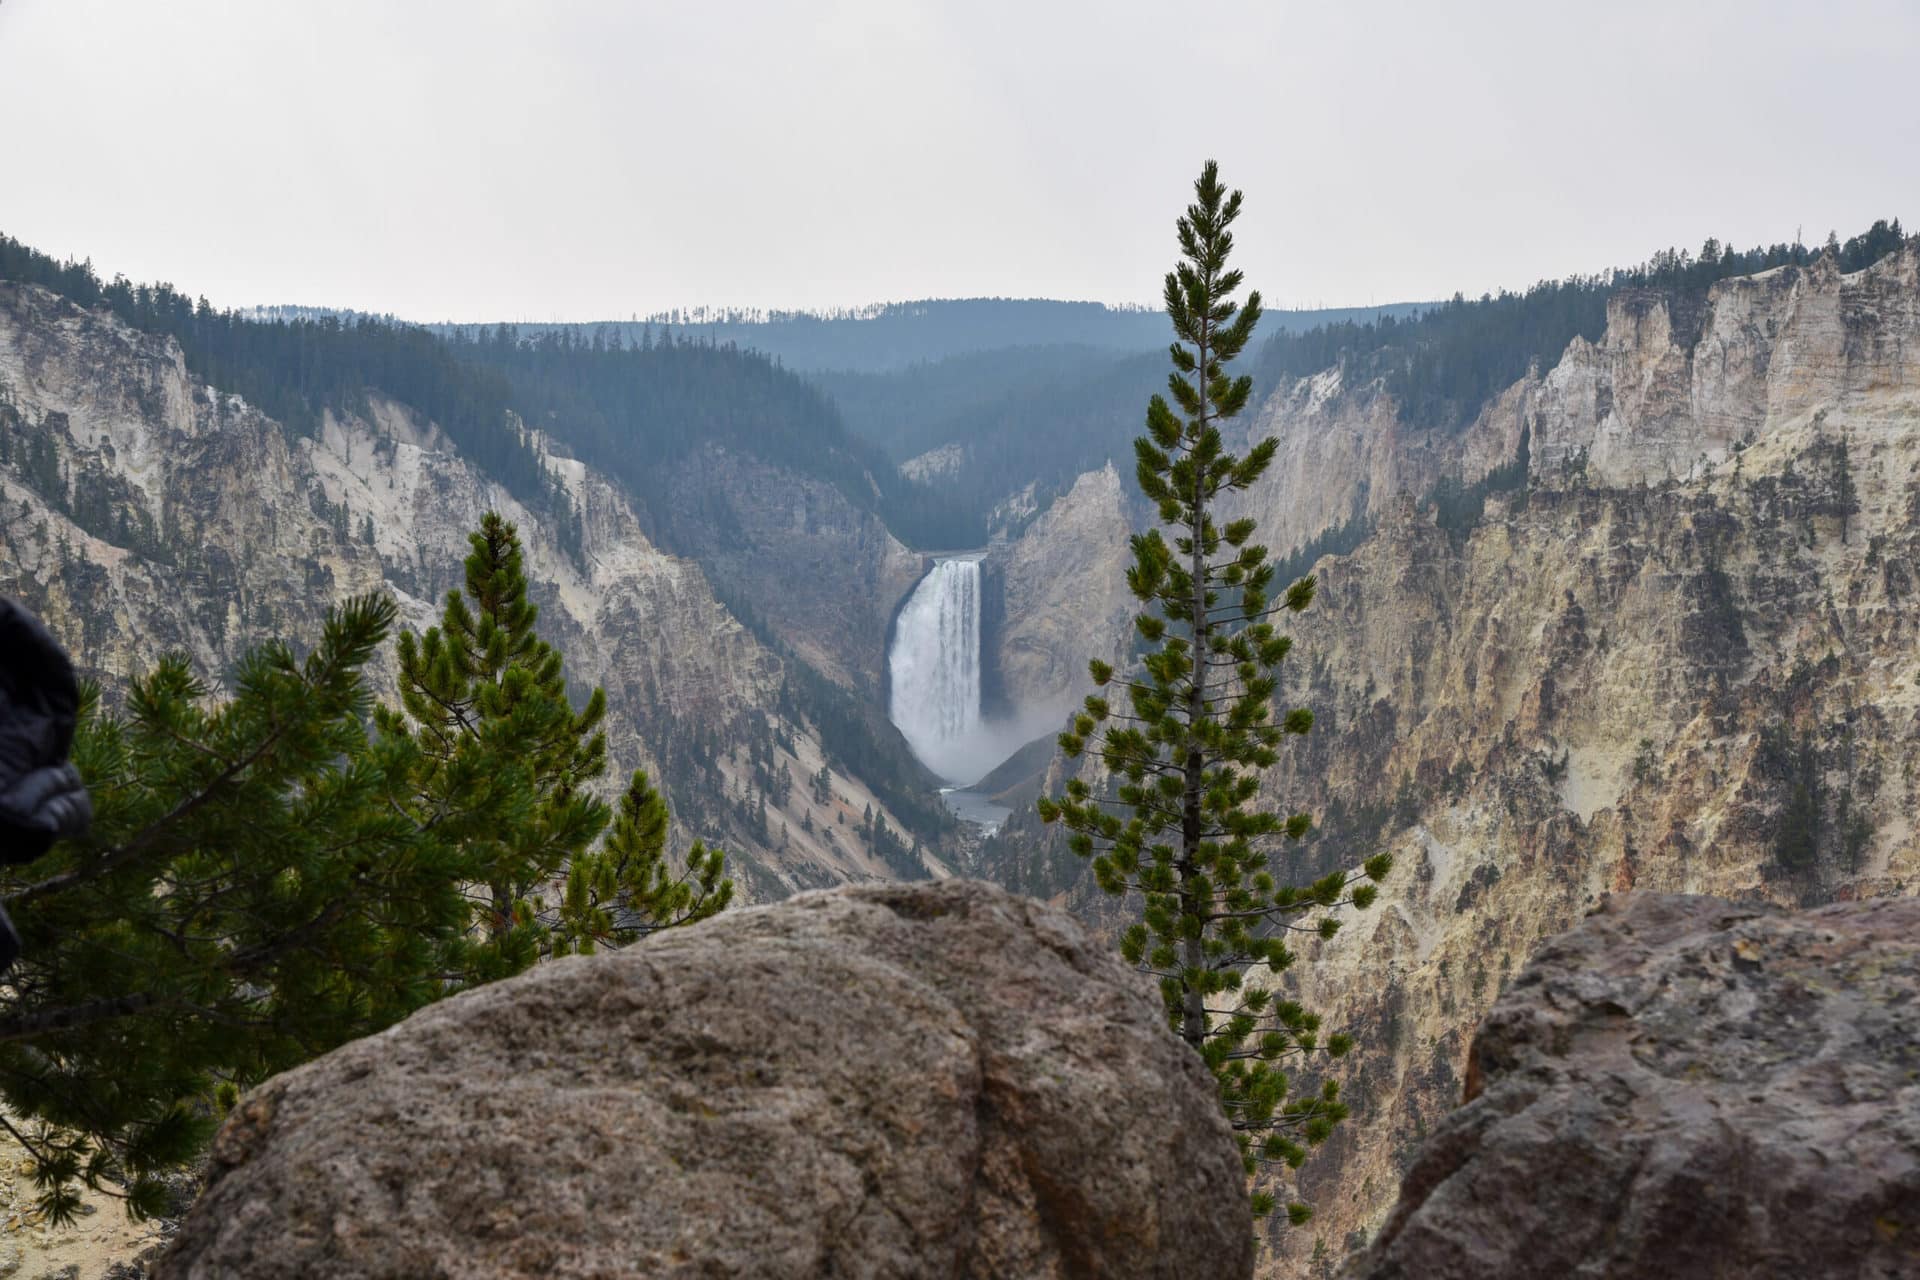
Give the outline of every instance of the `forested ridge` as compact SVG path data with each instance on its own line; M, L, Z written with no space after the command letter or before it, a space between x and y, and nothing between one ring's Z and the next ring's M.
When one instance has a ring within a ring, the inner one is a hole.
M578 521L561 487L541 464L520 423L540 428L558 445L624 481L642 500L659 495L665 464L706 443L725 447L834 484L858 508L875 512L910 546L970 545L982 535L951 498L926 492L902 479L883 452L847 432L832 401L768 357L712 340L649 332L632 346L616 330L562 328L527 334L506 326L457 331L450 337L386 317L280 309L268 319L214 307L167 284L134 284L121 277L103 282L89 262L62 262L0 235L0 278L39 285L88 308L104 306L131 327L177 340L191 372L216 388L238 394L298 434L312 435L326 411L363 412L367 391L376 389L412 407L440 426L463 454L533 509L552 514L570 550L578 551Z
M1064 342L1005 347L959 354L880 373L835 370L807 374L808 380L835 401L850 432L881 447L898 464L945 444L969 438L964 429L970 417L1013 395L1042 395L1064 379L1087 377L1131 356L1108 348Z
M530 507L560 516L562 529L572 524L568 501L510 416L511 387L499 374L456 359L448 346L418 327L371 317L254 320L235 310L215 310L204 297L195 300L168 283L135 285L119 275L103 283L89 262L61 262L0 234L0 279L39 285L88 308L105 307L132 328L173 338L180 346L190 371L213 387L239 395L298 434L313 435L325 411L364 411L367 390L376 389L413 407L440 426L463 454Z
M1551 369L1575 336L1597 341L1604 332L1608 299L1626 289L1656 290L1668 297L1682 340L1703 313L1707 291L1715 281L1833 255L1843 272L1859 271L1899 245L1903 235L1898 220L1883 220L1845 242L1832 235L1824 245L1778 244L1736 251L1709 239L1698 252L1667 248L1637 266L1540 282L1528 289L1455 298L1423 308L1397 306L1276 332L1253 355L1256 391L1267 395L1287 381L1342 367L1349 388L1377 381L1410 425L1457 432L1471 422L1487 401L1535 369ZM812 379L842 404L849 426L902 461L950 445L959 451L928 479L975 518L988 520L999 503L1033 485L1027 515L1067 489L1078 475L1114 458L1132 485L1127 440L1137 427L1138 405L1164 382L1157 355L1135 355L1081 346L1047 344L971 354L882 374L822 373ZM1465 492L1441 494L1451 519L1467 520L1486 494ZM1328 545L1352 546L1364 532L1358 517ZM1499 478L1518 483L1507 468Z
M1166 315L1158 307L1114 306L1095 302L982 297L920 300L828 311L772 311L699 308L661 312L623 322L520 326L522 336L542 336L549 332L616 335L629 346L661 340L665 335L757 351L801 372L886 373L973 353L1064 344L1126 352L1158 349L1168 338ZM1280 328L1304 328L1315 323L1373 315L1373 307L1270 312L1271 322ZM475 336L489 326L434 325L437 332ZM1413 304L1393 304L1381 309L1396 313L1411 309Z
M42 285L85 306L106 306L133 327L174 337L195 374L250 401L297 432L312 433L325 410L360 410L371 387L409 404L439 424L465 455L532 507L553 514L564 539L577 547L577 519L522 432L521 422L627 485L645 505L658 502L678 458L711 444L829 483L911 546L931 549L980 545L994 529L1018 525L1002 504L1024 493L1014 510L1030 515L1106 459L1123 457L1140 400L1158 386L1157 349L1166 318L1156 309L1005 299L934 300L832 314L676 312L625 325L439 326L440 334L388 318L280 308L260 315L217 309L170 286L101 280L89 263L61 262L0 235L0 277ZM1641 264L1426 306L1291 314L1254 357L1255 386L1267 393L1284 381L1342 366L1349 387L1377 381L1411 425L1461 430L1489 399L1535 368L1551 367L1574 337L1600 338L1609 297L1626 288L1663 291L1683 329L1715 281L1833 254L1844 272L1863 268L1901 242L1901 224L1891 219L1849 239L1731 249L1710 238L1698 252L1664 249ZM899 463L950 444L961 453L923 483L901 476ZM782 364L782 344L837 365L801 378Z
M551 329L530 337L507 325L447 339L457 360L505 380L515 411L590 464L620 479L646 504L658 504L671 477L669 464L702 447L718 446L833 484L858 509L874 511L903 542L925 548L972 544L979 532L949 495L934 493L905 479L880 448L848 432L832 400L764 355L712 341L649 333L633 346L616 330Z
M1540 282L1522 292L1502 291L1470 299L1458 294L1409 318L1386 314L1364 321L1342 321L1272 336L1258 355L1256 383L1269 389L1284 379L1306 377L1340 364L1350 385L1378 378L1408 423L1450 430L1465 428L1487 401L1537 367L1551 368L1576 335L1596 342L1605 330L1607 300L1624 289L1656 289L1673 297L1677 319L1698 318L1708 289L1717 280L1761 272L1785 265L1806 265L1823 252L1833 252L1843 273L1862 269L1900 245L1903 235L1898 219L1878 221L1868 230L1843 242L1831 235L1824 246L1779 243L1740 251L1709 238L1698 253L1669 248L1637 266Z

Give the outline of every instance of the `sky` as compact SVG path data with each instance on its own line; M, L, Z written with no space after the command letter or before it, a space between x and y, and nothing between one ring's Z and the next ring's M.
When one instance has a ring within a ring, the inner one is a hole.
M1432 3L1073 0L0 0L0 233L138 280L163 279L222 306L297 303L390 312L417 320L592 320L694 306L819 308L928 297L1011 296L1150 302L1175 255L1172 226L1206 157L1246 196L1236 258L1271 306L1359 305L1478 292L1639 261L1659 247L1843 237L1886 215L1920 228L1920 4L1905 0Z

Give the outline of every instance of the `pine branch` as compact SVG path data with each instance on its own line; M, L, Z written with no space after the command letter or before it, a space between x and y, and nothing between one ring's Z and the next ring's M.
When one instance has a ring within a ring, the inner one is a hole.
M73 1029L142 1012L159 1004L158 998L148 993L131 993L71 1006L0 1018L0 1043L9 1043Z
M230 766L198 792L182 801L118 848L82 866L78 866L26 887L7 899L8 905L16 906L108 874L136 858L154 844L169 827L202 808L220 796L224 787L267 754L287 730L287 725L276 728L246 757Z

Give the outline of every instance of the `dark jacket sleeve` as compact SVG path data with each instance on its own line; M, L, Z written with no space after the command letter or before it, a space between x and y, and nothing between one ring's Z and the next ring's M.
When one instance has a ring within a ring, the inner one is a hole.
M41 622L13 602L0 597L0 861L27 862L45 852L55 839L83 835L91 819L91 805L78 773L67 759L77 722L80 698L78 683L70 661Z

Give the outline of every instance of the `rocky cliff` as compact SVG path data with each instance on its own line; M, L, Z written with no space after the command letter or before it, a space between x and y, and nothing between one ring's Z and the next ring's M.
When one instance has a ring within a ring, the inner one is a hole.
M872 512L859 509L832 484L711 447L695 452L673 468L661 517L665 536L704 566L728 600L745 609L808 664L877 706L885 700L885 639L892 614L928 567L927 559L904 548Z
M1350 1082L1357 1115L1306 1168L1304 1190L1320 1211L1306 1230L1275 1232L1274 1275L1326 1274L1377 1227L1421 1138L1459 1099L1469 1030L1540 940L1569 926L1610 890L1636 888L1808 903L1920 890L1920 275L1913 247L1844 277L1829 262L1723 282L1695 302L1651 294L1616 296L1602 341L1574 343L1557 366L1511 387L1447 448L1421 453L1397 418L1364 419L1364 396L1283 387L1262 419L1284 433L1275 474L1248 500L1276 548L1349 508L1338 495L1366 494L1376 527L1352 554L1321 561L1317 603L1298 619L1285 699L1316 711L1316 731L1289 748L1268 783L1283 805L1311 808L1320 826L1295 856L1302 876L1391 848L1399 860L1380 902L1298 968L1300 994L1360 1037ZM1472 528L1443 529L1409 494L1380 491L1450 465L1469 477L1506 460L1487 441L1531 439L1529 485L1492 498ZM1006 875L1043 891L1062 889L1077 866L1015 823L991 852Z
M564 650L574 680L607 687L614 774L645 766L664 776L674 800L679 838L703 835L735 851L751 895L899 874L857 836L869 806L899 824L864 783L836 767L823 799L804 783L826 762L818 732L780 696L789 668L720 604L699 564L663 553L648 537L630 500L576 461L547 454L584 520L582 553L573 559L545 523L458 455L432 424L374 391L360 414L328 417L314 438L298 438L242 400L190 376L177 347L32 287L0 284L0 589L41 612L86 670L111 688L165 650L185 650L215 681L245 648L267 636L310 637L331 600L375 588L393 592L411 626L431 625L446 590L458 584L468 532L489 507L517 522L526 543L544 630Z
M986 562L1002 584L1004 618L993 639L995 661L1008 703L1059 725L1069 704L1086 691L1088 658L1115 658L1114 644L1124 641L1137 605L1126 585L1125 570L1130 561L1129 535L1139 522L1113 463L1084 475L1029 526L1018 539L994 549ZM1110 642L1103 651L1088 649L1091 637Z
M1473 482L1516 456L1539 407L1541 380L1532 374L1489 401L1462 431L1449 431L1409 422L1378 380L1350 385L1340 367L1305 378L1290 380L1272 391L1258 409L1230 425L1230 446L1243 453L1252 442L1272 437L1280 443L1264 479L1245 494L1229 495L1222 505L1224 517L1252 516L1259 521L1260 537L1281 556L1352 519L1379 519L1403 494L1427 494L1443 477Z
M1724 1276L1893 1277L1920 1273L1920 978L1920 900L1907 898L1835 904L1802 913L1686 895L1634 894L1608 899L1575 929L1546 943L1474 1035L1464 1106L1448 1115L1418 1154L1391 1218L1352 1274L1371 1280L1559 1280L1563 1278L1709 1280Z
M856 1276L906 1280L1239 1279L1254 1265L1238 1154L1203 1065L1165 1030L1153 990L1068 916L978 882L846 889L725 915L612 954L566 959L456 997L255 1088L215 1139L208 1186L155 1274L168 1277L751 1277L779 1280Z

